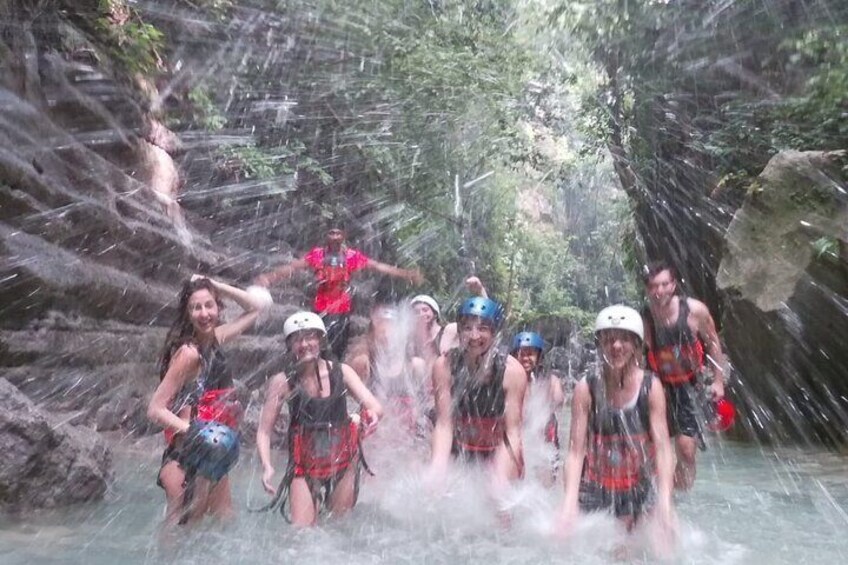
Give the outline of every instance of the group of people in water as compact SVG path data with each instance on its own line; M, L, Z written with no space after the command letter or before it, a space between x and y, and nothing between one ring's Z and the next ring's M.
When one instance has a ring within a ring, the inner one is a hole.
M177 319L168 334L160 366L160 383L149 403L148 417L164 428L167 443L157 481L167 494L167 523L187 523L208 514L226 518L234 513L228 474L237 459L241 405L221 347L249 328L272 299L266 288L300 269L312 268L318 282L313 312L300 311L287 318L282 329L286 347L282 370L268 380L256 438L264 488L272 498L267 508L279 508L291 523L301 526L315 525L321 512L342 515L356 504L362 471L370 472L361 445L382 421L430 444L429 480L438 487L454 462L477 461L485 471L494 498L526 474L522 435L530 390L542 395L545 412L544 438L552 454L542 482L551 486L561 466L565 494L557 524L566 536L583 512L610 512L630 530L649 517L671 539L676 527L672 491L690 489L695 478L697 448L703 445L704 405L726 420L711 424L722 428L730 417L722 406L726 365L713 319L704 303L678 294L675 270L665 262L651 265L645 276L648 307L641 312L624 305L610 305L598 314L593 328L598 352L598 366L576 384L573 393L569 439L561 455L557 417L566 399L560 379L543 371L544 337L533 331L518 332L503 350L499 343L505 312L474 276L465 281L471 296L461 303L454 323L445 325L438 301L422 294L400 305L378 299L369 311L369 330L359 341L348 344L352 303L348 284L354 271L370 269L415 283L423 282L420 272L382 264L345 245L345 232L335 227L328 232L326 245L313 249L302 258L258 277L246 291L195 274L180 293ZM287 464L281 475L272 465L272 437L283 406L288 405ZM222 297L235 301L244 311L236 320L221 324ZM409 343L398 339L403 314L414 320ZM349 398L360 408L350 414ZM507 524L509 512L498 509Z

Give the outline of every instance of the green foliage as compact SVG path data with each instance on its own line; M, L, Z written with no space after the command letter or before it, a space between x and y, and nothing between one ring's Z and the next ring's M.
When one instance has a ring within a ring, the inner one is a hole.
M829 237L821 237L812 243L817 259L822 260L826 259L832 261L838 261L839 257L839 242L835 238Z
M208 89L197 86L190 90L187 97L194 107L194 112L193 121L202 125L205 130L212 131L216 131L222 129L226 123L226 118L218 109L212 98Z
M267 0L249 3L269 12L251 30L244 52L234 55L232 72L210 75L187 96L193 105L190 122L213 132L225 126L254 133L255 144L222 149L218 159L227 180L255 179L286 187L284 208L274 194L246 210L241 218L261 224L262 204L270 215L291 213L305 218L331 207L357 219L369 234L379 234L380 260L420 266L426 275L428 293L452 300L466 275L479 274L492 295L509 304L513 320L558 314L585 323L611 296L622 297L626 286L617 237L632 219L617 216L611 204L610 164L583 150L588 142L574 133L579 102L598 82L598 72L567 53L571 64L562 65L562 56L536 42L540 8L509 0L439 2L307 0ZM313 226L282 224L273 235L297 247L312 238ZM531 199L538 196L550 203L551 214L534 221ZM227 91L228 120L224 120L214 95ZM286 21L285 36L298 38L281 49L280 23ZM206 18L212 5L191 1ZM234 1L224 9L235 13L248 2ZM256 242L257 249L279 245L270 240ZM231 209L226 217L237 217L238 209ZM307 14L300 20L290 14Z
M832 26L798 32L794 38L784 40L779 47L779 58L785 62L786 72L793 76L803 77L795 87L795 91L780 99L763 101L744 98L725 104L721 109L722 126L711 134L704 149L719 159L729 173L751 176L758 174L766 160L779 151L787 149L802 150L834 150L844 148L848 137L848 57L847 28Z
M161 54L164 44L165 38L162 32L154 26L141 20L137 13L120 0L100 0L98 7L98 14L94 22L94 29L97 34L97 42L104 46L111 59L119 64L130 73L153 74L161 68Z
M222 154L228 169L240 171L240 176L249 179L272 179L280 173L288 172L280 169L278 162L274 155L254 146L232 146L222 150Z
M272 148L252 146L230 146L221 150L221 157L225 168L235 172L237 176L252 179L266 180L282 176L293 175L299 170L307 171L317 176L323 184L328 185L332 182L332 178L320 165L315 159L305 155L306 148L301 142L294 142L286 146Z

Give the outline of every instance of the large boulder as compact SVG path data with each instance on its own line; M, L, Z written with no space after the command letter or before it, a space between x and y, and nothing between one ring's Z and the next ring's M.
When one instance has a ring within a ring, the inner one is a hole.
M763 439L793 439L842 443L848 440L848 354L848 261L848 208L845 152L808 152L786 151L774 156L752 186L726 233L726 251L718 271L717 284L723 295L722 331L732 360L741 376L737 389L746 413L749 431Z
M100 499L105 493L110 479L111 451L94 431L67 424L57 417L40 411L26 396L4 379L0 378L0 452L4 453L0 461L0 507L11 509L54 507Z

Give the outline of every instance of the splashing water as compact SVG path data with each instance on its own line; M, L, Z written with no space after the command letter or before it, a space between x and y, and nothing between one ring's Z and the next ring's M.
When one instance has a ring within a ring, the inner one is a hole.
M293 558L308 563L342 559L352 563L396 562L471 563L609 563L626 537L612 518L588 516L568 541L559 541L551 535L554 512L561 498L561 487L545 488L531 476L508 495L514 521L508 531L497 523L492 502L486 491L482 468L454 468L442 493L436 495L425 479L423 451L396 452L393 446L365 445L377 476L363 478L360 502L349 517L323 522L318 529L294 530L277 514L249 514L244 506L256 507L265 501L256 457L244 456L232 477L238 517L225 527L208 522L186 531L169 545L160 545L159 527L163 509L161 492L153 481L159 462L155 445L143 450L118 447L119 465L115 483L106 501L72 509L45 511L26 517L4 518L0 525L0 547L4 563L153 563L165 560L183 563L201 563L223 558L270 564ZM681 524L680 560L693 564L788 563L809 560L825 563L843 562L847 552L842 535L848 522L848 484L844 459L829 454L794 451L767 453L755 447L717 442L702 458L696 491L677 498ZM629 544L634 559L641 559L639 537Z

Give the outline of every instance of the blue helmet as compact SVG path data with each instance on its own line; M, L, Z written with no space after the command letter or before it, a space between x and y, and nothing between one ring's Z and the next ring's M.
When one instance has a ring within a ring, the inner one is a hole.
M544 341L540 334L534 332L524 331L515 335L513 339L511 351L515 352L522 347L537 348L540 352L544 350Z
M500 304L490 299L482 297L473 297L466 300L461 306L458 313L458 317L471 316L475 316L492 322L495 326L499 326L503 317L503 310Z
M184 442L180 450L179 463L187 472L192 470L198 475L206 478L213 482L221 480L235 464L239 457L239 440L238 433L231 428L218 422L194 420L191 425Z

